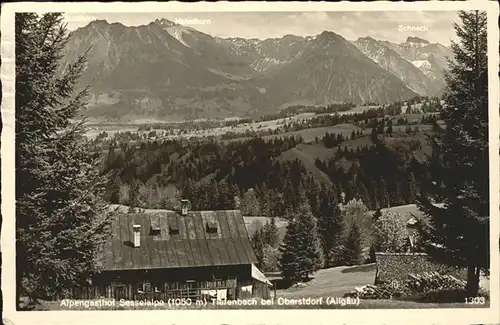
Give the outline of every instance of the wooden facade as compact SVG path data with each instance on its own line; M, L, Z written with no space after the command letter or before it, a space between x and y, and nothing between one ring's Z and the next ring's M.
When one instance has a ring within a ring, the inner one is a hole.
M74 288L71 295L73 299L110 298L132 300L152 299L164 301L171 298L188 298L192 300L204 299L240 299L252 297L270 298L270 283L255 266L256 258L250 243L242 215L239 210L221 211L184 211L184 214L171 211L152 214L120 214L113 222L113 234L106 244L103 257L104 271L93 278L91 286Z
M217 298L218 294L223 293L224 299L242 299L252 297L260 297L268 299L270 293L269 284L251 278L251 268L247 265L235 265L218 267L163 269L116 271L104 272L93 280L93 286L73 288L72 299L85 299L108 298L132 300L152 299L157 300L166 300L170 298L188 298L192 300ZM251 287L251 292L245 289Z

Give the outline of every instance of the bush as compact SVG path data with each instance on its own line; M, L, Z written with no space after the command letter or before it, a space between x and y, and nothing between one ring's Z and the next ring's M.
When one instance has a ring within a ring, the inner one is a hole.
M385 212L379 217L377 219L374 224L374 230L376 238L376 250L380 252L405 252L409 234L408 232L405 219L400 214L391 212Z

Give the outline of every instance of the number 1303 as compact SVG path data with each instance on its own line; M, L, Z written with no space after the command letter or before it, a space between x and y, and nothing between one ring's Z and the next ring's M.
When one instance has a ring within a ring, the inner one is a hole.
M486 303L485 298L486 297L466 297L465 300L465 304L484 304Z

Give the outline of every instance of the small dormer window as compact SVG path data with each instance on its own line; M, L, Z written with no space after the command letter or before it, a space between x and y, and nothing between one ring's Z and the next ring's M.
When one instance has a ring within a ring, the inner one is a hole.
M217 234L218 230L217 223L212 221L208 221L206 224L206 229L207 233L212 234Z
M160 223L160 219L158 215L153 215L151 218L151 229L150 231L152 236L159 235L160 235L161 229Z
M179 233L179 227L176 225L170 225L169 228L169 234L172 235L178 235Z

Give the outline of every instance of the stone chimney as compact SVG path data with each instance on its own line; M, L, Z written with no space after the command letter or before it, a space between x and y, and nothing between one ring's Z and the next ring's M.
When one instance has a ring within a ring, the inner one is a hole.
M186 216L188 214L190 206L190 201L186 199L182 199L181 202L181 215Z
M140 247L140 232L141 226L139 225L133 225L133 232L134 236L133 239L133 243L134 247Z

